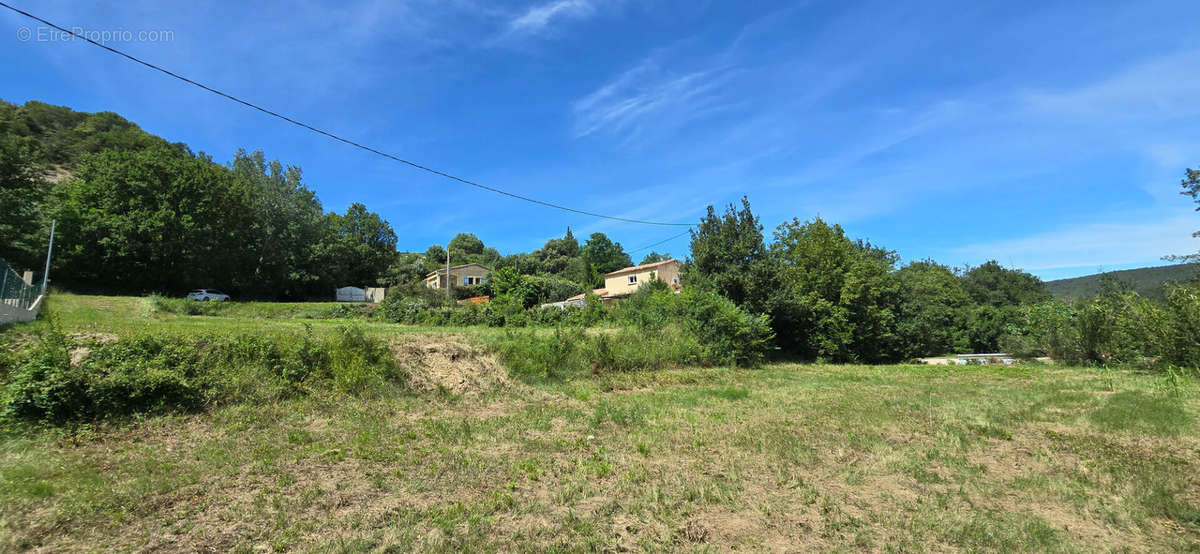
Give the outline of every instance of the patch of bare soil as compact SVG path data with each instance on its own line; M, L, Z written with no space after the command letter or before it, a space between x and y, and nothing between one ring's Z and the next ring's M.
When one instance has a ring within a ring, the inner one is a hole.
M507 372L495 357L476 346L463 337L455 335L420 335L395 340L390 344L392 352L400 365L409 371L412 385L415 389L430 391L443 390L456 394L473 394L506 388L511 384Z

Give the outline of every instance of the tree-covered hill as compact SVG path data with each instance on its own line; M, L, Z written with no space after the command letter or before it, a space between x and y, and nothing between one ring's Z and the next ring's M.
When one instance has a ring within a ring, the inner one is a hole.
M112 149L127 151L138 151L154 146L168 146L168 141L143 131L139 126L112 112L89 113L76 111L64 106L56 106L32 100L21 106L0 100L0 131L5 139L18 143L25 148L31 161L49 169L57 167L74 168L85 155ZM180 142L173 147L183 150L187 147Z
M1056 298L1068 301L1092 297L1100 293L1106 280L1113 280L1123 288L1134 291L1145 297L1158 300L1165 298L1167 283L1186 281L1200 274L1200 264L1177 264L1172 265L1141 268L1101 273L1073 278L1045 282L1046 287Z
M325 211L315 193L302 180L300 167L268 159L261 151L238 150L227 164L218 163L210 156L150 134L113 112L87 113L34 101L21 105L0 101L0 256L19 268L39 268L51 219L59 223L52 272L55 285L73 290L112 293L180 292L200 287L225 289L245 298L307 298L327 296L338 285L374 285L396 258L396 235L389 224L361 204L353 204L342 214Z

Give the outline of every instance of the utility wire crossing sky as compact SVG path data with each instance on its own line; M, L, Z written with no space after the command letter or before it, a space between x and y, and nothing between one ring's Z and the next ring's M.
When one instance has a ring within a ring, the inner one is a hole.
M8 102L37 100L88 112L114 111L159 136L228 162L239 147L304 168L304 181L331 211L360 201L394 225L403 251L420 251L467 231L504 253L531 251L570 228L579 236L604 231L612 240L687 256L687 225L747 195L768 236L783 221L820 216L856 237L898 251L904 262L929 258L953 266L997 260L1049 279L1162 263L1162 256L1200 251L1194 203L1178 194L1183 170L1200 164L1200 47L1187 29L1200 28L1200 3L1192 0L980 2L805 1L719 2L592 0L312 0L300 3L182 2L87 3L70 0L2 0L5 5L34 11L46 23L0 9L7 36L0 52L0 73ZM123 61L49 25L50 20L135 60L152 60L156 70ZM347 150L276 123L283 113L303 116L289 122L356 147ZM396 171L396 161L420 167L421 171ZM177 75L187 75L195 87L179 87ZM220 84L220 97L198 83Z
M678 226L691 227L689 223L655 222L607 215L571 208L513 193L466 179L410 161L321 129L213 88L89 38L81 33L61 26L0 1L0 6L103 49L202 89L308 130L358 148L436 175L485 190L546 207L593 217L635 224L659 226Z

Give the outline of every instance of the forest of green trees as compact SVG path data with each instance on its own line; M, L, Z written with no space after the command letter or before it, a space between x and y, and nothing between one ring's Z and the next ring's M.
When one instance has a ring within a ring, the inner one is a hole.
M50 220L57 220L56 250L52 267L56 285L72 290L111 293L179 293L193 287L225 288L251 298L301 298L327 295L336 284L373 284L395 260L396 235L388 223L359 203L340 213L325 212L318 198L302 181L300 168L267 160L263 153L239 150L225 166L181 143L169 143L113 113L85 113L32 101L20 106L0 102L0 252L0 256L19 267L40 267Z

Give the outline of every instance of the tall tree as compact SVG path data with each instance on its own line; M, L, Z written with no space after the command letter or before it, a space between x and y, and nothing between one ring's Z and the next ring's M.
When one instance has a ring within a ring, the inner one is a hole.
M898 329L907 358L941 355L967 349L967 319L971 300L958 276L949 268L930 260L910 262L896 273L902 293L902 300L899 308Z
M1185 177L1181 182L1182 189L1181 194L1191 197L1197 204L1196 211L1200 211L1200 169L1185 168ZM1166 259L1173 261L1190 262L1200 262L1200 249L1196 253L1191 254L1166 256ZM1192 234L1193 237L1200 237L1200 231L1197 231Z
M331 282L341 285L369 286L377 283L397 257L395 246L398 239L391 226L377 214L368 211L362 203L355 203L348 207L345 215L331 213L326 216L329 234L325 247L325 270Z
M685 268L684 280L688 285L713 290L740 305L755 305L758 299L754 298L756 267L764 261L767 252L758 218L753 215L747 198L743 196L740 210L732 204L728 205L723 215L718 216L712 206L708 206L707 214L702 218L700 223L691 233L691 246L692 256Z
M440 269L444 269L447 257L447 252L445 248L440 245L431 245L424 254L424 272L426 275Z
M415 253L400 253L388 267L378 281L381 286L400 286L420 282L425 275L423 255Z
M469 257L482 255L484 250L484 244L476 235L469 233L458 233L448 244L451 254L452 262L457 255L465 260Z
M901 355L896 326L901 288L892 271L897 259L894 252L876 247L862 240L851 241L839 225L830 225L818 218L804 223L794 219L779 226L770 252L779 269L782 283L781 294L774 302L773 324L781 342L791 350L805 357L868 363L897 360Z
M672 259L669 253L662 254L652 251L644 257L638 265L643 265L647 264L660 262Z
M620 269L633 265L630 256L625 252L620 244L612 241L603 233L598 232L592 234L584 245L580 248L579 253L586 263L602 275Z
M540 272L557 275L563 274L567 269L572 259L580 256L580 247L569 226L564 237L560 238L549 239L542 248L534 253L538 259Z
M321 262L313 251L314 245L321 244L328 230L323 225L324 215L322 206L314 193L303 184L300 167L285 166L276 160L267 162L262 151L249 152L238 150L230 168L234 177L251 191L254 219L241 240L248 242L252 272L240 285L250 296L276 298L294 298L320 293Z

